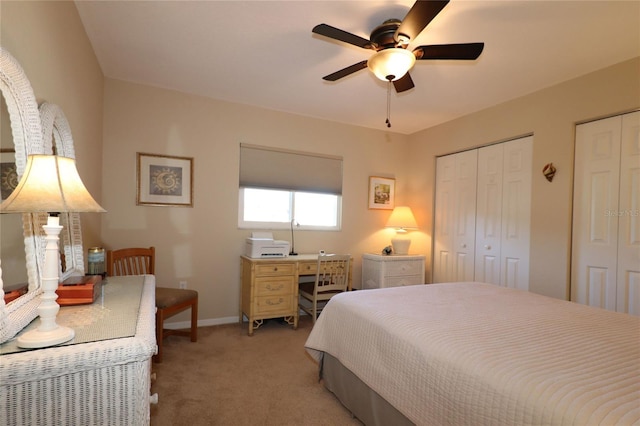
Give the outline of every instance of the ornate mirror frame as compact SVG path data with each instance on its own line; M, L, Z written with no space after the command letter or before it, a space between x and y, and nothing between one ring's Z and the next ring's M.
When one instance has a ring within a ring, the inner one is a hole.
M4 48L0 47L0 89L7 105L15 148L15 157L17 172L20 177L23 173L26 163L27 155L34 153L44 153L41 121L35 96L29 81L20 65ZM37 316L36 309L39 303L39 296L41 292L41 283L39 273L39 265L42 261L43 246L34 230L38 220L34 221L34 216L30 214L23 214L23 224L28 283L29 292L5 306L3 295L4 295L0 267L0 344L12 337L23 328Z
M42 126L45 154L53 153L57 155L76 159L72 135L69 123L61 108L57 105L44 102L39 107ZM64 255L65 263L59 271L60 281L74 275L84 275L84 252L82 240L80 213L61 213L60 217L63 228L60 238L60 249ZM46 215L43 219L46 224Z

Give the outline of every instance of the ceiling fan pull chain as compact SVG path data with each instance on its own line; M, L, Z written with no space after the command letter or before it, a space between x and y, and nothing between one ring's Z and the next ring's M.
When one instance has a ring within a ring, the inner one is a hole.
M392 127L391 126L390 117L390 111L391 91L391 80L388 80L387 93L387 115L386 122L385 122L388 128Z

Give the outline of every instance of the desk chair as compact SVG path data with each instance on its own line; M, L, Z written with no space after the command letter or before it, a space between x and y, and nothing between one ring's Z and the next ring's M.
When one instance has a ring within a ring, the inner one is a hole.
M326 254L328 255L318 255L317 269L315 282L300 283L299 288L299 308L311 316L314 324L318 316L326 304L334 295L347 290L349 275L349 270L351 255Z
M169 335L189 336L192 342L197 342L197 326L198 292L193 290L156 287L156 338L158 349L157 353L154 357L155 362L162 363L162 354L163 338ZM107 276L113 276L155 274L155 247L148 248L129 248L107 251ZM164 329L164 320L191 307L191 327L189 331Z

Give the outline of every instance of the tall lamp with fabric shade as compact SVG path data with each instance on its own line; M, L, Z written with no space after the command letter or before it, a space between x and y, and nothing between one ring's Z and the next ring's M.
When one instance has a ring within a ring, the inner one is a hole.
M59 281L59 237L62 227L59 222L58 214L64 212L101 212L105 211L91 196L82 182L76 168L74 159L53 155L29 155L24 173L16 188L0 206L0 213L32 213L45 212L49 214L47 224L43 226L46 240L44 265L41 277L42 293L37 311L41 321L38 327L19 336L16 342L20 348L37 348L46 347L66 342L74 337L74 330L57 324L56 317L59 310L56 291Z
M396 236L391 240L394 254L403 255L409 254L408 253L411 241L407 234L408 230L418 229L417 223L409 206L396 206L387 221L386 227L396 229Z

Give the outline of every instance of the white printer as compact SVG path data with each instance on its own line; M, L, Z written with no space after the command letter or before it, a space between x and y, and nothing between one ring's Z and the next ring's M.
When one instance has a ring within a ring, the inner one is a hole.
M282 257L288 256L290 251L290 244L288 241L280 240L274 240L271 232L252 232L252 236L246 239L245 251L246 256L253 258Z

